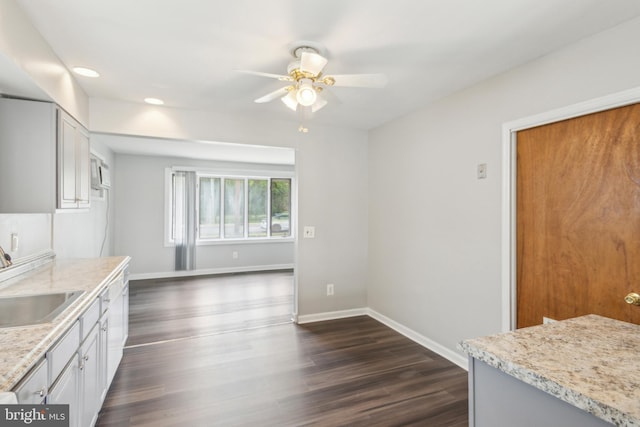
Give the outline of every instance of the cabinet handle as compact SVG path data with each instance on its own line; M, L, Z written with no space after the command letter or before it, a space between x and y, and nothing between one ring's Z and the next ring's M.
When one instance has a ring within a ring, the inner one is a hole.
M79 370L82 371L84 370L84 365L85 367L84 363L81 363L79 366Z
M107 332L108 328L106 324L105 326L102 327L102 331L105 332Z
M42 388L34 393L34 395L41 397L44 397L46 394L46 387L42 387Z
M88 361L89 359L89 355L85 355L83 358L84 361Z
M109 303L112 301L108 298L105 298L104 301L105 303Z

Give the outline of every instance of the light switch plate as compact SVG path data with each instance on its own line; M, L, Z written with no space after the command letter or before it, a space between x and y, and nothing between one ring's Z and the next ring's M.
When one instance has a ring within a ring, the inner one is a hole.
M477 179L486 179L487 177L487 163L477 164Z
M303 237L306 238L315 238L315 227L313 226L305 226L303 230Z

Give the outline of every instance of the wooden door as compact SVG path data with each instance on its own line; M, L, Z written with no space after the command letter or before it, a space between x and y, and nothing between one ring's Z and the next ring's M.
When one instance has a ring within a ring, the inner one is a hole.
M543 323L543 316L559 320L591 313L640 324L640 307L625 303L624 298L630 292L640 292L640 103L521 131L517 136L517 328Z

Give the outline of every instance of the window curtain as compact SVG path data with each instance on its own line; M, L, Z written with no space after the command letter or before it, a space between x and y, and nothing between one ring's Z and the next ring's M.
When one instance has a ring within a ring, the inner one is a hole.
M174 219L175 261L175 270L195 270L196 233L196 223L197 219L196 208L196 173L191 171L176 171L174 174L174 189L173 193Z

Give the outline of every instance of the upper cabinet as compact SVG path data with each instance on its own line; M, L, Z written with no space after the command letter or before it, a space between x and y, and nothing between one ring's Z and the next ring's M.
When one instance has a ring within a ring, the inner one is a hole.
M89 139L87 130L68 114L53 103L9 98L0 98L0 213L50 213L56 209L89 208L90 182Z
M84 208L89 207L90 185L90 163L89 137L87 131L72 117L61 109L57 109L58 121L58 139L57 143L58 157L58 208Z

